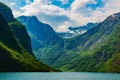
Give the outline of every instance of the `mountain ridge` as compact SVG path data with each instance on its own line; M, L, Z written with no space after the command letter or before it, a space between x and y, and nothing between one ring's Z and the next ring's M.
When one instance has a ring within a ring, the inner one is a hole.
M69 62L68 63L66 62L67 65L63 64L65 65L61 65L59 64L63 61L61 60L63 59L56 61L56 63L52 65L55 66L61 69L65 69L79 71L94 71L111 72L120 72L120 69L118 68L109 66L109 70L107 69L103 69L103 68L107 67L105 66L108 61L110 65L111 63L110 64L109 60L110 59L115 55L117 55L113 53L116 53L116 50L120 49L115 46L118 46L119 48L119 43L118 45L111 42L115 41L115 43L117 43L119 42L119 38L115 38L111 39L113 35L113 33L115 34L116 30L119 29L120 17L120 15L119 12L117 18L113 20L110 15L106 20L99 24L94 27L87 32L80 36L76 37L73 41L74 42L69 42L69 43L70 45L67 46L66 48L69 50L73 49L73 52L77 53L75 57L72 58L74 59ZM67 56L71 58L70 56L75 55L76 54L72 54ZM114 46L110 47L111 45L109 44L114 44ZM119 36L119 34L117 34L114 36ZM120 66L119 64L119 63L115 65ZM71 45L70 43L73 43L73 45ZM64 55L62 57L64 60ZM76 66L75 68L71 66ZM119 54L119 53L117 54L118 56ZM116 61L119 62L119 61L120 60ZM104 67L101 66L104 65ZM117 33L119 33L118 31ZM68 53L70 53L69 51ZM69 61L69 59L67 60ZM102 69L100 69L101 67ZM72 63L74 64L71 64ZM116 70L113 70L114 69Z
M119 57L118 57L115 55L119 55L119 52L116 53L117 49L118 51L119 44L118 45L114 44L114 46L110 47L113 42L117 40L119 42L119 37L115 39L114 37L113 39L113 35L118 36L119 36L119 34L115 34L115 32L118 33L117 28L119 29L120 17L120 13L119 13L112 15L107 18L102 22L96 25L92 28L87 31L87 32L83 34L70 39L68 39L60 38L62 39L61 44L61 46L56 44L58 46L52 45L45 46L42 48L40 48L37 54L33 54L39 56L39 60L57 69L59 69L65 71L84 71L107 72L120 72L119 70ZM113 64L113 59L117 62L116 66L111 67L110 64ZM115 57L117 57L118 60L115 60L115 58ZM45 34L43 35L47 35L49 34ZM117 43L116 41L115 43ZM53 47L54 46L56 47ZM41 53L42 52L44 53ZM55 56L57 57L54 57Z
M31 43L30 38L25 28L25 26L23 26L19 21L18 23L17 19L15 19L12 13L12 10L6 5L0 2L0 13L3 17L5 20L9 25L14 37L16 38L19 43L21 43L21 44L29 53L33 54L31 46ZM27 45L25 44L27 43ZM20 36L21 35L23 36ZM26 40L26 43L25 42Z
M56 33L52 28L52 27L47 24L45 24L39 21L36 17L32 16L20 16L22 17L18 17L17 19L26 26L26 27L28 31L32 41L32 46L34 53L35 57L40 61L44 61L42 62L46 61L44 62L50 65L49 66L59 57L62 55L63 48L62 48L64 44L63 45L64 40L59 36ZM57 51L60 50L59 52ZM50 54L51 53L53 54Z
M6 4L0 3L0 71L3 72L16 72L20 71L21 72L25 71L27 72L34 71L51 72L58 71L54 69L52 68L51 68L45 64L41 63L43 62L38 62L32 54L32 53L30 54L28 49L31 45L29 41L31 41L27 38L27 39L24 39L27 36L22 35L24 34L28 36L27 37L29 37L25 28L20 22L16 24L16 22L18 22L13 16L10 8L5 5ZM21 42L20 42L22 39L21 37L17 35L16 37L15 34L19 34L20 35L24 36L24 38L23 38L24 40L23 41L25 42L26 41L28 45L22 45L24 44ZM15 29L14 31L11 27L16 27L18 30ZM4 15L9 14L9 17L8 17ZM18 32L14 33L15 31L16 30ZM11 24L12 22L12 26L10 26ZM10 19L12 18L13 20ZM27 48L25 47L26 46L27 46ZM4 9L6 10L3 10ZM10 11L7 11L8 10ZM3 14L4 13L6 14ZM14 25L16 26L13 26ZM19 33L20 32L22 33Z
M65 38L72 38L76 36L84 34L85 32L95 26L97 23L87 23L86 25L75 27L69 27L68 30L70 31L64 32L57 32L58 35Z

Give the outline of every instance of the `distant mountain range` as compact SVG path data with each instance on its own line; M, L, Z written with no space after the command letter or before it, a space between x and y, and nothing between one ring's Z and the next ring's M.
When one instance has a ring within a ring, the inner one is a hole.
M82 26L74 27L69 27L68 30L70 31L64 32L57 32L58 35L63 37L66 38L70 38L80 35L84 34L84 33L88 31L86 30L88 30L95 26L97 23L89 23L87 24Z
M97 24L92 24L93 26L86 28L79 27L81 28L68 28L71 30L75 31L82 28L83 29L88 29L87 32L72 38L63 38L58 35L49 25L42 23L35 17L27 16L26 17L24 16L18 17L18 20L25 25L29 33L29 35L31 35L33 51L34 51L34 54L38 60L43 62L56 69L58 69L64 71L79 71L106 72L120 72L120 48L120 32L119 34L120 28L120 13L115 14L110 16L102 22ZM37 41L37 47L36 49L34 42ZM31 29L31 30L29 29L30 27Z

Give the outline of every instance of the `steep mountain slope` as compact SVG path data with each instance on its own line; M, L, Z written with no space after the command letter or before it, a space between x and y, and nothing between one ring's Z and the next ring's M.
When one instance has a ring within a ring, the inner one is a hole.
M17 18L19 21L25 25L31 38L32 43L32 47L34 51L34 54L38 60L43 61L43 62L48 64L50 65L60 57L63 53L63 47L64 43L63 45L64 40L56 34L54 30L47 24L45 24L39 21L38 20L35 16L22 16Z
M62 57L57 60L53 65L55 67L62 70L80 71L94 71L111 72L120 72L120 55L119 57L120 50L119 52L120 46L120 33L119 35L120 27L120 13L119 13L112 15L107 18L106 20L99 24L94 27L84 34L73 39L65 41L68 42L65 46L66 52L66 54L62 55ZM63 62L64 59L64 64ZM67 56L67 60L66 58Z
M19 47L18 43L14 38L11 31L10 30L10 29L3 17L0 15L0 42L1 42L12 49L13 49L20 52L21 50L20 45ZM9 36L9 34L10 34L10 35Z
M41 40L41 47L47 45L55 45L53 44L57 43L58 38L59 38L54 31L49 25L42 23L39 21L38 20L35 16L25 17L27 16L20 16L22 17L18 17L18 20L23 23L26 27L28 31L29 32L31 37L37 40L34 41L38 41L36 43L38 44L39 42L39 45ZM34 47L38 45L33 45L33 49L35 50L40 48L36 48ZM44 40L44 44L43 42Z
M24 25L22 25L19 21L15 20L15 21L9 23L10 28L13 34L16 38L19 43L30 53L33 55L31 44L31 40Z
M70 31L66 32L57 32L58 35L63 37L66 38L71 38L76 36L81 35L87 31L88 30L95 26L97 23L89 23L87 24L82 26L74 27L69 27L68 30Z
M13 17L13 15L11 9L6 5L0 2L0 13L8 23L15 20Z
M9 23L10 29L11 29L13 34L16 38L18 41L22 46L23 47L30 53L33 54L31 46L31 41L29 36L27 32L25 27L19 22L15 19L12 13L11 9L4 4L0 2L0 14L3 16L7 23Z
M25 46L22 45L22 42L21 44L18 38L20 36L23 35L24 38L24 32L21 31L25 31L24 30L26 31L25 27L19 23L16 23L18 24L14 27L18 27L17 30L17 31L19 31L13 34L15 34L19 34L17 33L20 32L21 32L18 37L17 35L16 38L17 36L17 41L14 36L16 36L12 34L14 33L12 32L11 33L10 26L8 24L7 20L7 16L5 19L5 15L3 13L8 12L6 10L8 7L7 8L4 4L0 3L0 71L55 71L55 70L46 65L42 63L37 61L34 57L34 56L30 54L27 50L26 48L25 50ZM26 43L27 46L29 46L29 45L32 46L30 44L28 45L29 42L29 40L23 38ZM11 19L9 20L10 15L9 14L8 20L11 21ZM20 29L20 28L24 28L25 29ZM3 11L5 10L6 11L5 12ZM1 9L5 9L3 10ZM12 17L13 19L13 16Z
M54 70L44 64L39 62L35 60L33 56L31 55L23 48L21 46L16 40L13 36L8 25L5 21L1 15L0 16L0 37L1 35L0 40L0 71L54 71Z
M42 40L37 37L38 40L40 40L41 43L45 43L46 45L41 46L38 51L35 52L36 57L41 61L57 69L59 69L65 71L90 71L113 72L120 72L120 64L119 49L120 45L119 42L120 36L119 32L120 26L120 13L119 13L112 15L102 22L96 25L92 28L82 35L74 37L75 38L67 39L57 38L55 43L51 45L49 43L51 43L51 38L49 41L49 37L45 38L45 40L48 40L48 43L46 41ZM38 24L36 25L34 24L33 26L33 23L37 22L34 20L29 21L29 18L26 19L22 17L19 17L18 20L28 27L30 26L29 24L31 23L31 27L35 26L34 27L38 26ZM36 29L41 31L33 31L38 33L41 35L43 32L44 34L44 36L49 35L51 36L51 31L49 34L44 32L49 31L47 29L43 29L44 25L41 25L42 29ZM31 35L31 31L34 29L30 30L28 28L28 30ZM53 36L56 36L55 31ZM32 37L34 33L32 31ZM55 40L53 39L52 39L53 41ZM34 36L35 37L36 39L36 36Z

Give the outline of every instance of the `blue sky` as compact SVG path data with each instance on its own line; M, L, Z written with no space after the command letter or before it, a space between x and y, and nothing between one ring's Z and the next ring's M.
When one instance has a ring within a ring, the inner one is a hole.
M62 0L65 2L63 2L60 0L51 0L51 4L52 4L65 9L68 9L74 0L68 0L70 1L66 0Z
M102 7L106 4L101 0L95 0L96 2L96 4L86 4L86 7L89 8L93 9L94 10L98 8L98 7Z
M100 22L104 20L104 19L110 15L115 13L120 12L120 0L0 0L0 2L2 2L8 5L12 10L15 17L22 16L20 15L33 16L37 16L40 21L51 25L54 29L54 30L59 31L68 31L68 27L71 26L78 26L87 24L89 22Z

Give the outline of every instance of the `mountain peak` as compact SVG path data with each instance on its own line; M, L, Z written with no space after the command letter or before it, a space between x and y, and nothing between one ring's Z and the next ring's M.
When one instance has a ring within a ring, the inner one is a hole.
M25 25L27 30L28 30L28 32L32 33L28 35L30 35L31 36L31 40L34 41L34 39L39 42L38 39L41 41L45 41L46 39L47 44L51 44L51 42L54 43L53 39L54 40L58 41L56 40L59 38L55 32L50 25L43 23L38 20L36 16L21 16L17 18L19 21Z
M34 22L37 21L38 22L39 21L37 17L35 16L23 16L25 15L19 17L16 19L20 20L19 19L23 21L23 22L27 20L33 20Z
M10 22L15 20L13 14L12 15L12 10L6 5L0 2L0 13L4 18L7 22Z
M25 19L30 18L37 19L37 17L35 16L27 16L23 15L17 18L20 18Z
M112 15L107 18L107 19L111 20L115 20L120 18L120 12L118 13L112 14Z
M91 28L97 24L98 23L94 23L90 22L91 23L87 23L86 25L75 27L69 27L68 30L70 31L66 32L60 32L62 33L58 32L57 33L58 35L63 37L66 38L71 38L76 36L81 35L86 32L87 32L87 30L91 29Z

